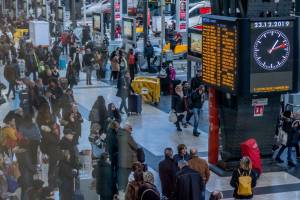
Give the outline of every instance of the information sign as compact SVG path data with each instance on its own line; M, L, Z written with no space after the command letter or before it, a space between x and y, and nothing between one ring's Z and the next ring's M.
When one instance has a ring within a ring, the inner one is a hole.
M230 17L219 17L211 15L203 17L202 45L202 79L204 83L214 86L218 89L220 89L227 92L236 93L237 87L237 77L238 55L238 34L237 19Z

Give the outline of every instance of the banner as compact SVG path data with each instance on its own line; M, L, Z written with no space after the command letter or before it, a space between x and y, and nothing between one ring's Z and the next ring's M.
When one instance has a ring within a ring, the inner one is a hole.
M115 0L114 8L115 10L115 21L117 22L121 21L121 2L120 1L122 0Z
M186 0L179 0L179 25L178 30L181 32L186 32L188 27L187 23L188 13L188 1Z

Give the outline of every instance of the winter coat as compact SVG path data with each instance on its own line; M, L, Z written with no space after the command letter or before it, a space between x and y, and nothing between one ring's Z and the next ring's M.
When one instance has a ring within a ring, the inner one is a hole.
M15 82L19 77L19 73L18 64L14 63L13 64L7 65L5 66L4 71L4 76L7 81L11 83L15 83Z
M129 95L131 90L132 90L131 88L130 79L127 78L123 76L121 76L118 80L117 88L118 88L116 96L117 96L121 98L127 98Z
M112 200L113 198L114 193L113 176L112 168L110 164L105 161L100 160L97 165L96 184L96 190L98 195L100 195L101 199L106 200Z
M193 156L188 162L190 168L193 169L199 173L203 179L204 183L206 184L208 182L210 175L210 173L208 165L206 161L206 160L203 159L198 157L199 156Z
M292 127L292 123L293 123L292 119L283 117L283 119L282 130L286 132L288 137L287 136L287 141L286 146L293 146L294 135L294 131Z
M107 131L107 150L111 158L112 163L113 162L117 162L117 159L116 159L118 155L118 141L117 137L116 130L109 128Z
M129 182L126 189L125 196L125 200L139 200L138 197L138 193L139 189L142 184L143 183L139 183L135 181L131 181L133 182Z
M238 179L240 176L239 172L237 171L239 170L241 174L249 174L249 170L244 170L241 168L234 170L231 179L230 184L234 189L233 197L239 199L249 199L253 197L253 195L245 196L240 196L237 194L238 184ZM252 181L251 185L253 189L256 185L256 183L257 179L254 171L252 169L250 175L252 177Z
M192 157L188 154L184 154L186 155L182 156L179 154L174 155L174 158L173 158L176 165L177 167L178 162L181 160L189 161L191 158Z
M70 141L65 137L63 137L60 142L59 145L60 149L63 150L67 150L70 154L70 159L71 160L67 161L68 166L69 165L74 169L79 169L79 163L78 154L78 150L76 145L74 141Z
M23 134L23 136L29 140L33 140L39 142L40 142L41 138L41 134L39 129L37 125L38 124L32 123L30 124L23 124L19 127L19 131Z
M192 106L193 108L197 108L201 109L203 105L204 101L204 93L200 94L198 93L200 92L196 91L192 93L191 98Z
M75 53L74 52L72 61L76 70L76 67L80 67L79 68L78 70L82 69L82 65L83 57L82 53L78 53L78 60L76 63L76 59L77 53Z
M203 184L203 180L200 174L196 171L192 169L191 169L187 166L186 166L182 168L182 170L177 173L176 178L174 200L205 200L203 199L202 198L202 191L204 186Z
M70 129L73 130L76 134L77 136L81 136L81 124L83 123L83 119L80 113L78 111L76 114L76 118L75 116L74 121L73 123L70 119L71 113L67 114L65 119L64 120L68 123L64 126L66 129Z
M152 184L147 182L143 182L145 183L143 184L139 187L138 194L138 199L141 200L160 200L160 195L155 185Z
M116 56L111 59L111 63L112 71L120 71L120 65L117 57Z
M185 110L185 104L183 96L182 98L177 94L175 93L172 97L172 109L174 109L176 113L183 113Z
M118 159L119 167L124 168L131 169L133 163L136 162L137 162L137 153L138 146L137 144L130 133L123 129L119 129L117 137L118 141L119 152Z
M174 191L176 176L177 167L173 159L167 157L162 161L159 164L159 175L161 183L162 193L165 196L169 198L171 198L172 194Z
M148 44L144 49L144 56L146 57L150 57L151 59L154 55L154 49L152 45L148 46Z
M203 83L201 79L198 77L194 77L193 79L192 77L191 84L191 88L193 91L200 87Z

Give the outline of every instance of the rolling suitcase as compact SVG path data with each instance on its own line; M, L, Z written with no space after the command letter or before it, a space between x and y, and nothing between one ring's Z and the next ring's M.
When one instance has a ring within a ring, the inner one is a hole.
M80 185L79 181L77 184L77 178L75 177L73 178L73 182L74 186L73 184L74 196L74 200L84 200L84 196L81 192L80 189Z
M252 162L252 166L253 170L254 170L260 175L262 172L262 166L260 154L260 150L257 143L255 139L252 138L245 141L240 145L241 149L241 154L242 156L246 156L250 157L250 158Z
M59 69L64 70L67 68L68 60L68 59L67 55L60 55L59 60Z
M141 114L142 110L142 96L137 94L132 94L134 95L129 95L128 100L128 111L131 113Z

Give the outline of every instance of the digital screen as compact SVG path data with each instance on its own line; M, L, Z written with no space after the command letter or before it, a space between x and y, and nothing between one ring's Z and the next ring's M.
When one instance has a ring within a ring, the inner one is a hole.
M192 52L196 52L200 54L202 53L202 35L197 33L191 33L191 50Z
M202 56L202 30L197 29L193 28L189 28L188 31L188 55L191 56L195 57L200 59Z
M99 14L94 14L93 17L93 29L97 31L101 31L101 15Z
M129 20L124 20L124 36L127 40L131 40L132 42L133 38L133 30L134 32L133 28L134 30L133 25L133 21Z
M293 20L282 20L276 21L254 21L250 23L251 37L250 81L250 93L254 94L258 93L281 92L285 92L293 90L293 69L294 65L293 52L294 48L293 45L294 41L293 40L294 24Z
M214 86L218 89L228 92L236 93L237 87L237 73L238 51L238 31L236 18L228 17L223 17L207 16L203 17L202 46L202 79L204 83Z

